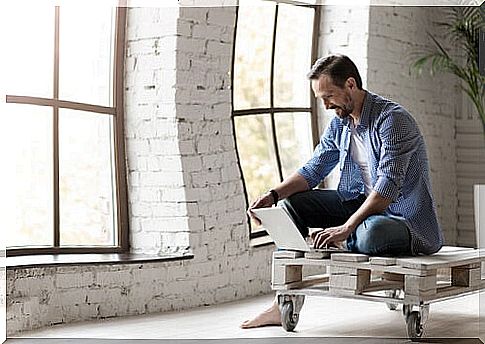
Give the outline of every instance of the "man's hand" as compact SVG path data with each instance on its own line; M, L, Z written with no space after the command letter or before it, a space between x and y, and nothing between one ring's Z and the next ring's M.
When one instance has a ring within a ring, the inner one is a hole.
M306 179L297 172L293 173L281 183L272 188L277 192L279 200L281 200L294 194L298 192L307 191L309 188ZM247 213L254 221L258 226L262 223L255 215L251 210L258 208L271 207L274 203L273 195L269 192L259 197L255 202L253 202L247 211Z
M346 225L341 225L343 226L332 227L324 229L311 233L311 237L313 241L313 247L316 248L335 247L339 247L339 245L342 241L346 240L349 235L353 232L354 228L349 227Z
M250 217L258 226L261 225L261 222L255 215L251 210L257 208L271 207L273 205L274 201L273 197L270 193L266 193L258 198L257 200L253 202L247 211L247 213Z

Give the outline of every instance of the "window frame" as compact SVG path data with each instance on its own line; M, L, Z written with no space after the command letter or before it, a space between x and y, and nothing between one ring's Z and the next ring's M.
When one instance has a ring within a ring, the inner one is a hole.
M22 95L6 95L6 103L34 105L51 107L53 112L53 198L54 202L53 213L53 247L37 247L33 246L6 248L6 256L50 254L119 253L129 253L129 232L127 191L125 163L124 128L124 100L123 96L124 84L124 59L127 7L120 2L115 10L114 51L113 57L114 59L112 80L113 84L112 95L114 105L110 107L63 100L59 100L59 49L60 29L59 25L60 7L55 5L54 69L53 82L53 98L34 97ZM114 246L94 246L64 247L60 246L60 233L59 188L59 109L68 109L85 111L113 116L113 131L115 180L116 192L117 242Z
M234 110L234 73L237 33L238 20L239 14L239 6L237 7L233 40L232 62L231 73L231 114L234 136L234 141L240 174L243 181L243 188L247 209L249 206L248 194L241 163L238 148L235 125L235 118L240 116L268 114L270 116L271 130L272 135L271 140L274 148L279 180L283 182L283 172L279 153L278 140L276 131L275 116L279 113L303 112L309 113L311 118L312 137L314 148L318 143L319 139L318 122L317 101L310 90L310 107L274 107L274 69L277 27L278 23L278 15L279 3L310 8L314 8L314 16L312 38L312 47L311 56L312 64L318 57L318 41L320 21L320 9L318 5L311 5L301 2L289 0L282 1L278 0L276 4L274 25L273 29L270 71L270 108L257 108L238 110ZM254 231L248 215L247 219L249 226L249 238L254 239L268 236L267 230L263 229Z

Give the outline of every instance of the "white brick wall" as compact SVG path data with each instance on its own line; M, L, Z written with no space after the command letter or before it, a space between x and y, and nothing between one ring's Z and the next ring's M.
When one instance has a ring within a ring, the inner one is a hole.
M456 125L456 152L457 194L458 198L457 209L457 242L459 245L476 247L473 200L473 184L485 184L485 140L482 123L477 112L471 103L469 99L463 96L463 106L457 110Z
M104 265L18 269L7 271L7 314L8 334L11 335L20 330L26 330L54 324L121 316L142 314L194 307L232 300L269 291L269 263L256 265L255 261L270 262L270 255L264 250L253 250L250 257L247 250L242 255L233 244L226 247L227 252L220 252L213 256L206 254L206 260L176 261L172 262L116 265Z
M187 182L183 172L180 148L178 144L177 94L178 80L183 72L183 67L187 68L187 61L183 58L179 63L177 50L179 46L179 21L179 8L131 8L128 14L127 47L127 62L125 72L127 82L125 90L126 108L126 146L129 153L127 157L130 213L131 226L135 228L131 236L132 251L138 253L153 253L158 254L188 251L189 247L189 237L187 208L183 197L166 200L164 190L181 190L181 197ZM190 151L183 147L184 152ZM139 116L139 110L144 114ZM181 241L175 242L176 237Z

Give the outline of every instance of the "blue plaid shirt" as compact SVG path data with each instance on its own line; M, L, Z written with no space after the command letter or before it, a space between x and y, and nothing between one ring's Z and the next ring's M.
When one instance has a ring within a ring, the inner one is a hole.
M355 128L363 139L366 146L373 189L382 196L392 200L386 211L387 214L403 218L410 230L412 253L417 254L430 254L438 251L443 243L443 235L437 219L429 175L429 166L424 139L413 117L400 105L368 91L363 106L359 125ZM313 188L338 165L341 173L337 191L342 200L354 199L364 192L364 185L359 166L352 160L350 152L350 139L351 131L348 118L342 120L335 116L327 128L315 150L312 158L298 171L306 180L310 188Z

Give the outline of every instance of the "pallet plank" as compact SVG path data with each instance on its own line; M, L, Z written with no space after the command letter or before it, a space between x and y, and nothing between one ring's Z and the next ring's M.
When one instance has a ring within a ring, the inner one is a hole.
M329 282L329 275L327 274L323 274L319 275L315 275L304 278L302 281L293 282L286 284L282 285L278 285L273 288L273 290L283 290L300 289L307 288Z
M406 294L413 295L432 295L436 293L437 287L437 278L436 274L428 276L411 276L409 275L405 276L404 285L404 290Z
M366 262L369 260L369 256L365 255L366 254L352 253L336 253L331 255L331 260L334 261L355 262Z
M278 251L274 251L273 253L273 257L274 259L289 258L298 258L303 257L304 253L305 252L298 251L280 250Z
M331 275L357 275L357 268L353 268L338 266L330 266L330 268L329 270Z
M330 287L335 288L351 289L353 290L360 291L364 289L370 282L370 277L371 275L370 270L357 270L355 275L351 274L330 274Z
M285 265L277 263L278 259L274 260L273 259L272 280L272 286L278 285L282 285L287 284L293 282L298 282L302 280L302 266L297 266Z
M485 255L485 250L463 250L465 251L449 252L439 252L435 254L427 256L423 256L408 258L399 258L396 260L396 264L404 268L423 270L437 269L463 265L468 264L480 263L480 261L485 260L484 253Z
M404 283L404 279L405 275L401 274L387 272L383 272L381 276L383 280L390 281L395 281L399 282Z
M320 251L311 251L309 252L305 252L305 258L310 259L326 259L330 257L331 256L330 252Z
M385 265L383 266L395 265L396 263L396 258L394 257L371 257L370 256L369 261L372 265Z
M386 290L399 289L403 289L403 283L398 281L386 281L380 280L382 281L373 281L362 291L363 293L368 292L372 292Z

